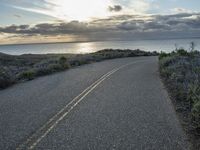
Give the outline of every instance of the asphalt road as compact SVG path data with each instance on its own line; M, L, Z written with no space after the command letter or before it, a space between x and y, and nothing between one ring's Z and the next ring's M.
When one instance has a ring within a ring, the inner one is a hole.
M120 150L124 149L137 150L186 150L190 148L185 135L179 123L167 93L163 86L158 74L158 62L157 57L138 57L136 58L128 58L109 60L97 63L86 65L60 73L40 78L24 83L19 84L0 92L0 149L5 150L15 149L60 150L85 150L89 149L106 150L116 149Z

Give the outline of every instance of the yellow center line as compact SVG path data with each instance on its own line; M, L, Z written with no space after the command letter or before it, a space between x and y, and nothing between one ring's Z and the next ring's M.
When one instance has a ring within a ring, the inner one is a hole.
M90 93L99 85L110 76L121 69L127 66L140 62L145 62L143 61L135 61L121 66L114 69L110 71L101 77L93 83L83 91L71 101L65 106L55 115L51 118L38 130L23 143L16 148L16 150L20 150L27 149L31 150L34 149L41 140L46 137L47 134L61 121L72 111L84 98Z

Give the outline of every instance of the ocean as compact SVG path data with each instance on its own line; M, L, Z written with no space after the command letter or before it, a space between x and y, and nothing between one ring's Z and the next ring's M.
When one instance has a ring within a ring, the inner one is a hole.
M100 50L109 48L116 49L139 49L147 51L158 51L158 52L162 51L169 52L174 50L175 49L175 45L176 43L177 47L182 47L189 50L189 46L190 42L194 42L196 46L195 48L200 51L200 38L194 38L192 39L175 39L155 40L144 40L124 41L113 41L93 42L69 43L62 43L42 44L34 44L14 45L1 45L0 48L0 52L8 54L16 55L27 54L37 54L58 53L75 53L73 54L81 53L81 54L93 52Z

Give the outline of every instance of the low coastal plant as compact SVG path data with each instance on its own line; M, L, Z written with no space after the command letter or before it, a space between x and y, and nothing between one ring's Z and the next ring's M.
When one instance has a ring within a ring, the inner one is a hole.
M116 50L110 49L107 49L96 52L87 54L53 54L35 55L29 54L17 56L9 55L1 53L0 53L0 88L5 88L13 84L14 83L21 81L31 80L39 76L42 76L69 69L69 68L78 66L95 62L104 61L102 60L110 59L127 57L144 56L151 56L158 55L158 53L154 52L149 52L138 50L122 50L118 49ZM1 70L3 70L3 68L7 68L6 70L2 71Z
M31 80L34 79L34 78L36 74L37 73L33 70L30 70L22 72L19 76L19 79L27 80Z
M186 125L187 124L188 133L191 129L195 135L200 137L200 66L200 52L196 51L189 51L182 49L177 49L177 50L170 53L161 53L159 57L159 67L160 73L169 91L174 99L175 106L177 111L182 114L183 117Z
M59 64L61 65L65 65L67 62L67 58L63 56L59 58Z
M15 81L11 76L5 69L1 68L0 69L0 89L3 89L15 83Z

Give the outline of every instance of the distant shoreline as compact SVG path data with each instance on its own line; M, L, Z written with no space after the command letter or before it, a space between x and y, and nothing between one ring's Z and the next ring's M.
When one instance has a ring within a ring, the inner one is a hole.
M123 42L128 41L126 42L135 41L149 41L153 40L152 41L156 40L154 41L159 40L166 40L181 39L179 40L184 39L200 39L200 37L173 37L171 38L165 38L155 39L157 38L153 39L141 39L127 40L109 40L103 41L99 40L85 41L79 41L63 42L49 42L33 43L22 43L16 44L18 43L12 44L0 44L0 46L10 46L25 45L38 45L42 44L40 45L45 44L43 45L48 44L59 44L66 43L66 44L70 43L68 44L73 43L85 43L100 42L110 42L119 41Z

